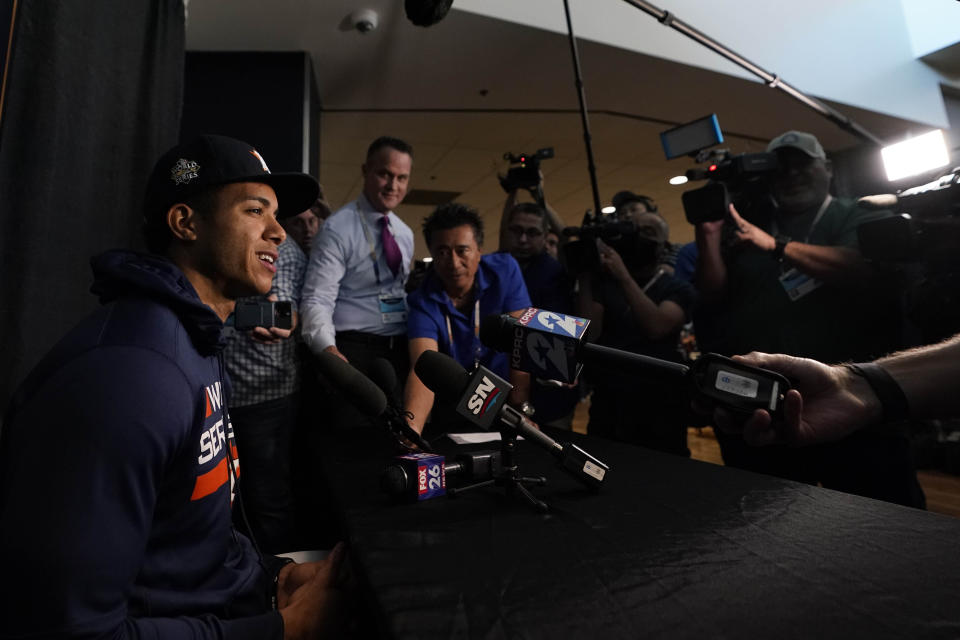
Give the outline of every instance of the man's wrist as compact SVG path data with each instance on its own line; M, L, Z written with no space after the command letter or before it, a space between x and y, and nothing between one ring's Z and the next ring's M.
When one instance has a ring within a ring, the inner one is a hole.
M784 254L787 244L791 242L791 238L784 236L778 235L774 237L774 245L771 254L774 259L781 262L784 258Z
M274 577L273 584L273 591L271 597L272 610L278 610L281 605L279 601L279 595L284 585L288 572L292 569L292 565L296 563L291 558L277 558L280 560L286 560L279 567Z
M902 389L893 377L880 366L874 363L851 363L843 366L847 371L849 388L855 395L863 401L870 422L893 422L908 419L910 411L908 401Z

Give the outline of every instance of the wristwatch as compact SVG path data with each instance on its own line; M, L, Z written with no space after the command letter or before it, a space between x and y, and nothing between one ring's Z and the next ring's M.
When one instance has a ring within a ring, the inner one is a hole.
M535 408L529 401L525 401L520 404L516 406L516 409L530 419L535 413Z
M775 237L775 247L772 252L773 258L778 261L782 261L784 257L784 253L786 245L791 242L791 238L777 234Z

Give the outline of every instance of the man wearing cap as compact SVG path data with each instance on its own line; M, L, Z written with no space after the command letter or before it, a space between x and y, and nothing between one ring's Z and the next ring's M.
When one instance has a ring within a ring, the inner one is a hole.
M664 244L659 266L669 274L673 274L676 262L676 258L679 246L669 241L669 227L658 211L658 207L653 199L647 196L625 190L617 193L612 198L611 203L616 209L616 215L622 220L628 220L638 224L645 218L644 214L655 213L662 221L667 233L667 240Z
M791 130L771 140L767 150L776 154L779 166L770 186L775 207L755 202L748 221L731 204L728 220L697 224L698 263L695 278L703 305L694 319L702 349L731 355L757 351L807 357L827 362L866 361L896 349L900 335L896 288L882 281L859 253L856 228L862 223L890 214L862 210L853 201L830 196L831 166L820 143L810 134ZM861 433L838 443L808 450L750 450L736 437L719 435L725 463L907 505L924 504L910 458L908 440L902 432Z
M0 442L0 560L8 586L0 603L0 637L294 638L316 633L331 621L337 594L332 590L342 548L323 563L286 564L279 558L260 555L252 541L231 527L231 506L242 471L229 416L230 384L224 373L221 332L237 297L268 293L274 276L277 248L286 237L276 218L302 211L317 197L317 182L304 174L271 174L260 154L246 143L219 136L204 136L170 150L157 162L147 186L144 235L152 256L117 249L93 258L94 290L103 306L85 318L48 353L17 390L7 412Z
M363 189L358 199L344 206L327 219L312 246L302 296L302 329L305 342L314 354L328 350L363 370L376 358L385 358L393 364L399 382L392 393L399 402L404 376L409 368L406 338L407 311L404 286L409 274L413 251L413 231L393 212L406 195L412 167L412 147L398 138L381 137L371 142L362 168ZM330 421L339 426L355 423L360 415L349 407L337 406Z

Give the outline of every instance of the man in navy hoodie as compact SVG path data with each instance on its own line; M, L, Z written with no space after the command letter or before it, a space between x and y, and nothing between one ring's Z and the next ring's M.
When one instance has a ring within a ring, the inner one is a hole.
M257 151L239 140L204 135L165 154L156 165L147 187L144 235L154 256L114 250L92 259L96 293L104 305L79 323L49 352L18 389L7 412L0 442L0 558L4 587L0 603L0 637L155 638L314 638L328 631L336 610L336 576L342 552L339 546L324 563L293 564L259 553L252 542L231 527L231 502L240 467L229 419L229 388L221 358L221 330L238 296L265 294L271 287L278 247L286 235L276 219L303 211L317 198L317 182L303 174L271 174Z

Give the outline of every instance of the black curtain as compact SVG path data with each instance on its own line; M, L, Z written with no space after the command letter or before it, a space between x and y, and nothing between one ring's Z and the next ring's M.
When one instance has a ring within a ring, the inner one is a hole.
M100 251L119 246L139 247L142 196L147 174L160 153L177 142L181 114L185 36L183 0L61 0L20 0L15 17L13 45L0 130L0 336L1 343L0 408L5 408L16 386L47 350L97 302L89 292L91 277L89 258Z

